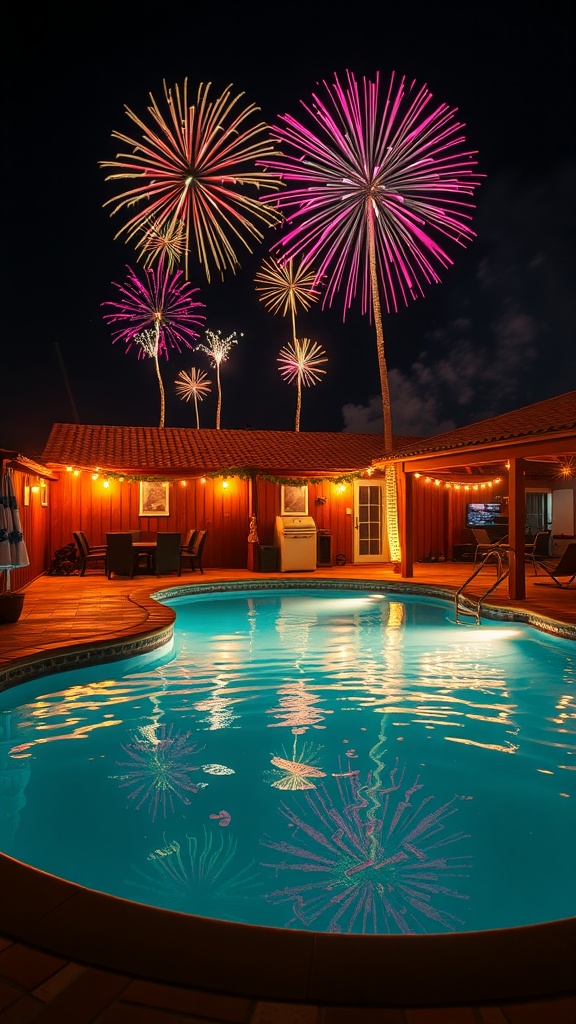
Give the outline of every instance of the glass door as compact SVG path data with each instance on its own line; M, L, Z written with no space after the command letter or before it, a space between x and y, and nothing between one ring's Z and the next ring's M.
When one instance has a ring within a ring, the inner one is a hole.
M367 483L366 481L354 480L354 563L380 562L389 560L388 545L386 535L384 519L384 481Z

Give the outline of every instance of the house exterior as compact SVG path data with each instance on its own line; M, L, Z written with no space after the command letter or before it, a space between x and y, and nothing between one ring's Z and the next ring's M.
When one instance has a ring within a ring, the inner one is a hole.
M140 529L144 535L164 530L185 533L191 528L208 530L203 567L273 569L268 556L274 549L276 519L291 488L302 498L319 531L318 564L389 564L384 479L390 464L396 468L402 576L411 577L415 561L460 558L470 553L473 538L465 520L470 501L501 502L506 514L510 543L518 553L511 575L510 597L524 596L524 534L551 523L553 533L575 534L576 392L571 392L431 439L396 437L392 455L383 456L381 435L348 433L135 427L55 423L39 461L0 450L3 465L11 465L32 566L13 572L13 587L19 587L49 568L54 552L72 541L72 530L83 529L92 544L104 543L108 531Z

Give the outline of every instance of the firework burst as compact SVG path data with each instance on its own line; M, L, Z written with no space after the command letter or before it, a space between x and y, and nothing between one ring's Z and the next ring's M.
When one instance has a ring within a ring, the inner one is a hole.
M359 771L351 769L349 760L347 770L333 775L337 791L334 800L325 785L294 799L295 803L281 805L280 810L292 831L292 841L263 840L263 844L283 855L280 861L261 865L275 871L291 873L299 881L266 895L273 904L290 903L294 914L286 925L335 932L409 933L429 931L430 921L440 930L453 931L460 922L448 911L433 903L465 898L446 884L447 880L467 874L467 858L447 858L445 848L463 838L463 834L447 835L445 821L456 811L457 797L434 810L429 807L432 797L413 799L422 787L418 779L401 793L402 777L398 778L398 765L389 772L389 786L380 788L377 774L362 785Z
M473 194L481 178L474 172L476 153L466 148L462 127L446 104L433 104L430 91L393 74L381 103L379 74L373 83L364 78L361 90L353 74L347 71L345 85L335 76L333 84L324 83L326 100L314 94L312 105L302 104L311 125L285 114L271 133L283 147L283 154L264 163L290 185L286 190L266 198L287 213L287 232L281 243L288 259L301 254L307 261L318 260L318 276L328 276L324 304L331 305L336 292L344 288L344 309L350 308L361 279L363 312L371 310L370 227L374 231L375 254L387 310L397 310L399 302L424 295L424 285L440 280L436 267L446 267L453 262L442 246L447 239L463 247L475 235L470 226Z
M196 425L199 429L199 415L198 402L202 401L206 395L210 393L211 387L211 382L208 378L206 373L198 370L194 367L192 367L189 374L181 370L175 382L175 386L176 392L182 400L187 401L193 397L196 415Z
M172 273L162 261L157 269L149 268L143 282L129 266L127 281L122 285L113 282L120 292L121 300L116 302L109 301L101 304L114 310L104 314L105 321L113 326L113 342L124 341L127 353L135 343L140 357L151 356L154 360L160 395L160 427L164 427L165 413L165 394L159 363L160 354L168 359L170 347L180 352L183 346L192 348L192 342L199 337L197 328L203 325L206 316L199 311L205 305L194 298L198 290L185 281L181 270Z
M263 262L260 270L255 277L256 291L260 293L260 299L267 310L273 314L279 313L283 316L291 314L294 339L296 336L295 318L298 307L306 311L320 298L320 291L316 284L316 273L303 262L298 264L290 259L283 263L272 258Z
M144 267L148 268L157 260L159 265L165 263L169 271L173 271L186 251L185 224L176 218L160 226L153 218L148 218L143 228L142 236L136 244L136 247L144 258Z
M301 386L311 386L317 383L326 372L320 365L327 361L325 350L318 344L307 338L293 340L294 341L281 349L278 359L280 373L283 379L291 384L296 379L297 389L297 403L295 423L295 430L299 432L300 426L301 400Z
M346 82L323 83L325 99L314 93L311 104L302 103L305 115L302 121L286 113L271 131L283 154L261 162L266 169L278 175L287 187L282 192L264 198L286 215L286 231L280 243L284 260L299 256L317 267L317 278L327 280L323 304L331 306L337 292L344 292L344 316L360 290L363 312L371 315L375 325L382 398L384 451L391 452L393 447L388 378L385 356L380 291L388 311L396 311L401 303L424 294L425 285L439 281L439 271L453 262L443 246L446 241L462 247L475 236L470 225L473 193L481 178L474 170L476 153L466 148L461 124L446 104L433 104L430 91L393 74L381 98L379 74L373 83L363 77L361 89L352 72L346 72ZM394 472L387 473L387 502L394 513L396 501ZM400 550L396 529L388 527L392 560L399 560Z
M216 369L217 379L218 399L216 417L216 428L220 429L221 405L221 389L220 368L221 364L229 358L229 354L233 345L237 344L236 331L224 338L221 331L212 331L208 330L205 332L206 344L200 344L196 346L197 350L203 351L209 358Z
M190 741L190 733L174 734L172 725L167 731L165 725L152 733L143 728L136 733L131 743L123 747L130 760L126 762L118 762L119 767L127 769L122 775L114 777L120 780L120 786L130 788L129 803L138 810L145 806L154 821L160 809L167 818L168 809L174 813L176 799L186 805L191 804L187 793L196 793L199 789L190 779L191 773L200 770L201 765L192 763L192 757L202 749Z
M175 840L167 843L164 836L165 845L148 856L149 871L136 870L141 882L135 884L137 888L146 890L148 897L152 892L158 900L158 905L183 912L212 916L216 906L218 914L224 901L230 910L230 917L235 918L231 907L243 904L258 886L259 878L254 860L237 871L234 867L238 851L238 842L227 829L218 828L217 838L204 828L202 837L188 836L184 848Z
M253 104L241 105L242 93L233 96L231 84L215 99L210 98L210 82L198 85L196 103L189 103L186 78L182 87L168 88L164 81L165 115L151 93L147 123L126 106L125 113L140 133L136 138L115 130L111 136L129 147L131 151L118 153L115 160L101 162L100 166L112 170L105 180L117 183L120 190L105 206L112 205L112 216L120 211L128 212L128 219L116 234L129 241L140 234L145 235L151 217L159 231L178 222L183 224L187 275L189 251L194 240L197 255L209 282L211 264L222 275L228 267L234 271L239 264L235 249L239 242L251 253L250 239L262 241L263 235L259 226L267 227L280 222L279 213L259 199L258 192L264 187L275 189L279 184L267 171L257 169L257 161L275 154L267 126L253 118L259 108ZM127 180L134 183L124 191ZM156 252L150 250L151 260Z

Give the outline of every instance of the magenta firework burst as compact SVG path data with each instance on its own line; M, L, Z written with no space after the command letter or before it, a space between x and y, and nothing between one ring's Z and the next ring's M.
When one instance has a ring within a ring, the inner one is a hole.
M183 347L192 348L193 344L200 336L198 328L202 328L205 320L204 303L194 298L200 290L191 286L185 279L180 269L172 273L162 262L158 267L145 270L143 280L129 267L127 279L123 285L113 282L120 293L120 299L115 302L109 301L102 304L112 310L103 316L107 323L113 325L113 341L123 341L128 352L139 335L151 329L156 332L158 353L168 358L169 349L173 348L180 352ZM138 345L138 357L144 357L147 353Z
M482 177L476 173L476 152L467 148L462 125L447 104L435 102L428 88L393 73L387 87L381 90L379 74L373 82L363 77L361 86L348 70L344 82L323 83L323 95L313 94L311 103L302 103L305 116L301 120L286 113L271 132L282 148L282 155L262 162L288 187L266 200L286 214L287 229L281 243L285 259L300 256L317 267L317 280L326 275L325 305L331 305L337 291L344 290L344 310L350 307L361 285L362 311L371 311L373 297L370 261L372 235L378 278L387 310L397 310L400 303L424 294L424 286L439 281L439 270L453 263L444 243L463 246L475 236L471 226L474 191Z
M447 833L445 821L456 811L457 797L432 810L431 797L416 797L422 786L417 778L411 786L403 788L397 765L389 772L389 786L379 786L377 773L363 782L359 772L348 765L348 770L334 775L336 792L332 795L325 783L279 807L293 833L290 841L263 840L263 845L281 853L280 861L261 865L290 877L290 884L266 894L272 904L291 904L293 915L286 925L333 932L366 933L420 933L430 931L453 931L460 922L451 912L450 904L464 898L447 883L468 873L467 857L448 858L447 847L465 836Z

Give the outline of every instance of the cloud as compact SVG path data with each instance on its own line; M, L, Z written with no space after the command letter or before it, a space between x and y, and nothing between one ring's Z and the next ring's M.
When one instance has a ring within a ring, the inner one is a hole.
M424 331L420 352L408 366L388 368L394 434L430 436L576 388L576 349L572 336L574 317L574 260L571 227L573 223L573 161L567 161L553 168L545 181L529 181L512 171L498 176L484 186L482 204L478 209L477 242L469 253L465 269L444 286L444 303L439 325ZM379 432L383 429L379 394L363 405L344 405L342 412L345 431Z

